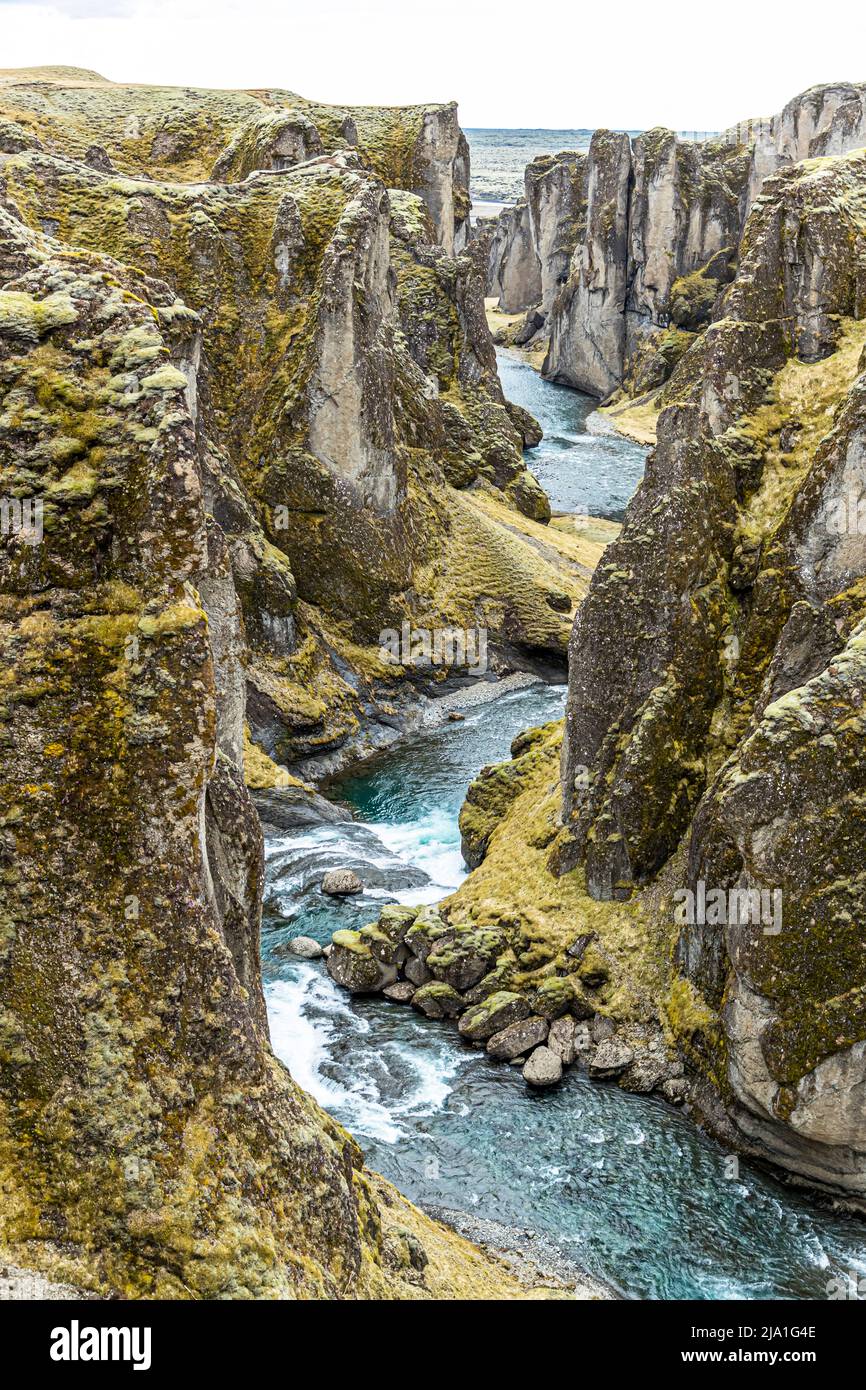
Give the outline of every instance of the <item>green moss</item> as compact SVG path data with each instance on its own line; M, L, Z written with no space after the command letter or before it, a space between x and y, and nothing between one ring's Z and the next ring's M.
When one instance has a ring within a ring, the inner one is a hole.
M0 334L6 334L34 342L46 335L54 328L74 323L77 318L77 311L68 293L58 292L50 293L40 300L23 291L0 290Z

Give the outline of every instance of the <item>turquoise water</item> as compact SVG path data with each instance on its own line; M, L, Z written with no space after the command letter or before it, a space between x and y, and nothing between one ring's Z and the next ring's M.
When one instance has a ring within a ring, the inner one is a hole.
M626 507L643 474L648 449L614 432L595 413L599 402L570 388L544 381L530 365L506 349L496 351L500 377L507 397L530 411L542 424L545 434L540 446L525 452L527 465L547 492L555 511L577 512L621 521Z
M484 1054L463 1045L454 1029L377 998L351 998L333 984L320 963L300 962L280 952L288 938L304 932L326 942L335 928L373 921L383 901L436 902L454 889L464 876L456 819L468 783L484 764L505 758L517 731L561 716L566 690L540 684L473 709L464 720L406 742L332 786L331 794L354 807L356 821L298 831L268 843L263 962L273 1045L299 1082L360 1139L369 1162L419 1203L464 1210L501 1224L541 1232L577 1264L634 1297L674 1299L824 1298L829 1280L866 1276L866 1224L832 1213L743 1162L736 1178L728 1177L728 1154L698 1131L685 1115L650 1097L633 1096L571 1069L557 1091L529 1092L517 1069L491 1064ZM580 431L591 408L586 398L542 382L527 366L503 365L506 393L532 409L549 432L546 482L556 502L572 495L573 475L579 472L590 490L584 510L610 516L625 504L642 472L645 452L615 436L607 440ZM324 869L350 864L368 886L361 896L336 903L318 890ZM556 445L567 433L577 436L572 448Z
M737 1180L726 1178L727 1154L680 1113L654 1099L626 1094L611 1084L594 1083L573 1069L554 1093L532 1094L516 1069L495 1065L461 1043L454 1028L427 1021L412 1010L372 998L353 999L334 986L320 964L297 962L278 953L280 941L303 930L325 941L335 927L370 921L384 897L376 894L335 906L314 888L304 894L293 881L291 836L268 845L268 921L262 938L273 1044L297 1080L360 1139L369 1162L418 1202L459 1209L512 1226L541 1231L576 1263L638 1298L823 1298L831 1277L866 1274L866 1227L854 1219L833 1215L743 1162ZM392 899L411 901L440 897L463 877L455 818L469 777L487 761L507 755L510 740L520 728L558 716L565 691L541 686L483 707L460 723L406 744L333 789L353 803L370 838L368 852L430 875L425 888L401 891L397 866ZM333 862L329 854L363 860L353 826L299 833L296 860L310 861L310 841L319 835L320 867Z

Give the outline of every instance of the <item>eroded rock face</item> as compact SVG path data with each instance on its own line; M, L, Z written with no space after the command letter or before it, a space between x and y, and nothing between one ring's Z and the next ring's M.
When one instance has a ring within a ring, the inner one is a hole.
M704 333L674 371L659 422L658 443L619 540L609 548L575 622L562 773L569 846L558 849L560 871L580 867L595 899L628 898L664 870L668 906L680 863L683 891L722 893L725 915L683 916L677 959L693 993L679 1023L688 1057L713 1080L747 1144L809 1181L866 1198L866 1127L863 1116L866 962L862 942L863 734L866 537L861 508L866 486L866 218L866 157L857 153L767 178L745 228L737 276L725 299L723 318Z
M542 318L546 320L561 286L566 282L575 248L585 231L588 157L583 152L562 152L554 156L540 156L527 167L525 178L527 202L529 208L533 242L540 270L540 299L529 301L538 307Z
M346 559L367 549L380 576L396 554L400 584L412 568L400 511L408 469L405 414L422 374L399 340L388 199L381 181L346 156L230 186L128 178L56 152L71 135L61 111L95 100L89 77L62 89L41 143L4 128L0 191L0 634L4 673L0 712L0 1192L0 1241L22 1267L38 1269L84 1290L127 1297L274 1297L435 1296L455 1284L494 1295L509 1279L450 1235L426 1258L423 1219L365 1169L355 1142L296 1087L269 1048L258 956L263 836L243 778L252 682L260 681L276 704L294 679L317 689L311 642L296 671L302 598L278 504L296 529L341 514ZM191 175L183 111L170 111L155 130L150 114L100 134L114 161L159 159ZM422 459L432 476L425 509L455 498L432 449ZM397 972L364 940L356 954L380 986ZM336 400L326 402L322 360L327 358ZM305 690L304 714L315 729L315 696Z
M847 153L866 143L866 88L855 83L814 88L794 99L780 115L769 120L744 122L710 141L693 144L664 129L650 130L633 141L597 131L588 156L568 155L533 162L526 170L526 202L502 213L491 251L490 292L501 294L501 307L512 312L525 309L538 316L532 331L551 336L544 375L602 398L622 390L638 396L663 384L687 344L670 335L671 326L691 332L709 322L733 273L731 265L749 212L766 178L804 159Z
M527 166L524 177L525 197L512 208L503 209L493 227L487 252L489 259L488 293L499 297L499 308L508 313L532 308L537 324L531 325L536 333L542 328L559 288L567 280L573 253L585 230L587 155L576 152L563 152L556 155L539 156Z
M625 348L625 311L628 280L628 240L632 160L629 136L600 130L593 135L586 165L586 234L574 253L571 276L557 298L551 318L551 339L543 373L553 379L604 398L620 385Z
M540 269L532 235L531 215L528 203L522 199L513 208L502 210L494 236L495 240L490 255L496 266L489 293L498 296L500 309L515 314L539 302L542 289Z
M5 672L3 771L3 952L0 982L5 1023L0 1088L4 1241L45 1267L60 1240L84 1287L169 1296L270 1295L348 1287L361 1266L350 1179L354 1146L299 1093L268 1051L257 959L261 833L230 749L230 697L222 708L205 610L192 583L207 561L206 522L186 376L172 363L173 339L156 322L176 302L168 288L96 255L83 260L46 246L3 210L0 322L3 391L2 490L45 497L40 543L15 530L5 535L2 553L2 645ZM310 1183L288 1158L312 1144L321 1166ZM257 1197L239 1190L238 1172L256 1173ZM293 1243L313 1257L303 1273L291 1261ZM244 1094L245 1125L238 1127L234 1099Z

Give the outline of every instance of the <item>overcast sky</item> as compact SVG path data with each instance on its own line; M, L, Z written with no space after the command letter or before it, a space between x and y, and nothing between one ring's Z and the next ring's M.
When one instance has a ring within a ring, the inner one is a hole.
M458 99L464 126L591 127L645 128L659 123L681 129L718 130L740 119L773 112L804 87L837 79L866 80L866 23L861 5L831 0L766 4L759 0L685 4L680 0L581 4L551 0L325 0L60 0L42 4L0 0L0 61L5 67L57 63L93 68L112 80L228 87L278 86L336 103L397 103Z

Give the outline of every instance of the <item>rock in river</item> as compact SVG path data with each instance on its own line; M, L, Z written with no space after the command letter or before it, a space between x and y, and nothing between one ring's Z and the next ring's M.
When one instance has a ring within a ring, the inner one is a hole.
M396 981L397 971L395 966L385 964L375 958L359 932L342 929L334 934L331 952L327 959L328 972L336 983L353 993L374 993Z
M310 960L321 958L324 954L322 945L311 937L301 935L290 940L287 944L285 949L289 954Z
M328 871L323 878L321 888L324 893L335 896L344 896L356 894L363 891L363 884L359 877L352 870L338 869Z
M548 1022L538 1015L512 1024L492 1035L487 1044L487 1053L498 1060L510 1060L530 1050L545 1041L548 1033Z
M559 1056L549 1047L543 1045L535 1049L524 1066L522 1074L529 1085L536 1087L544 1087L556 1084L562 1077L562 1062Z

